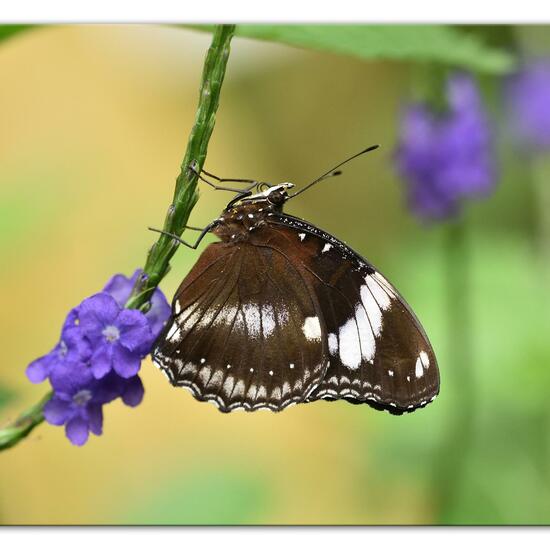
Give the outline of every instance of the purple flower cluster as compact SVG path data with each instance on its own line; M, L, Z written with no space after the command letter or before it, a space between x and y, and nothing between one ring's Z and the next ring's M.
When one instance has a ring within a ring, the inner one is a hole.
M527 61L518 72L511 76L506 83L505 92L511 125L515 136L522 145L537 151L545 151L550 149L550 58L540 58Z
M426 220L442 219L456 215L464 198L489 195L495 184L495 171L492 153L490 124L484 110L478 89L472 77L463 73L457 73L448 78L446 94L448 109L443 113L436 113L424 104L412 104L406 110L402 120L400 140L396 153L397 170L407 183L408 200L413 213Z
M158 288L153 294L150 308L146 313L123 308L140 273L138 269L130 279L120 274L113 277L101 292L86 299L78 306L70 311L63 326L59 343L46 355L37 359L28 366L26 373L31 382L36 383L49 379L54 392L52 399L44 406L44 415L47 422L54 425L65 425L66 435L74 445L83 445L91 432L99 436L102 432L103 417L102 406L120 397L126 405L135 406L142 401L144 389L138 373L142 359L148 354L170 313L170 308L162 292Z

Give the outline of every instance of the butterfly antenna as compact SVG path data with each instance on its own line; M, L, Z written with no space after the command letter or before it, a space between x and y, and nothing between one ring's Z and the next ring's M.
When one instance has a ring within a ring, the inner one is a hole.
M325 179L335 176L341 175L342 171L338 170L337 169L354 159L366 153L377 149L380 145L373 145L350 157L328 171L315 180L304 187L289 197L293 198L302 193L314 185Z

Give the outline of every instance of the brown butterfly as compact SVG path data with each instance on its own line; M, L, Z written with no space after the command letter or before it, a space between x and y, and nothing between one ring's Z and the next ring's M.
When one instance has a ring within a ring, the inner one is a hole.
M345 161L296 193L288 194L293 184L270 185L256 182L244 191L221 187L201 178L214 187L239 192L219 217L203 230L193 249L207 232L213 232L221 241L208 246L176 292L172 306L172 316L154 345L153 359L173 385L187 387L197 400L213 402L221 411L266 409L280 411L295 403L341 399L397 414L413 411L431 402L439 392L439 374L436 358L426 334L414 313L390 282L367 261L340 240L303 220L283 213L283 204L321 180L340 173L334 170L357 156L375 148L371 147ZM203 171L221 182L250 180L223 180Z

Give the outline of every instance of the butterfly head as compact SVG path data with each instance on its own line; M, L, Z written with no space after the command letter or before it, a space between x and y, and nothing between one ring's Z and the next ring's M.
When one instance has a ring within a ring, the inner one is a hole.
M242 204L265 204L265 205L277 208L281 208L290 197L288 190L294 187L294 184L287 182L281 183L281 184L269 186L266 188L259 188L257 193L244 197L239 198L238 202ZM233 206L234 202L233 200L229 205Z

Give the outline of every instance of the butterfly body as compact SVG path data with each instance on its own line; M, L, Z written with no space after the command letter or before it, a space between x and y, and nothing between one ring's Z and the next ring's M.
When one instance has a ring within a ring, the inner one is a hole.
M397 414L423 407L435 398L439 390L439 375L436 359L427 337L414 313L389 282L367 261L338 239L303 220L282 213L291 184L282 184L262 193L232 200L210 229L221 241L208 246L174 296L172 317L155 344L153 359L174 385L187 387L197 399L214 403L221 411L268 409L277 412L293 404L319 400L344 399L353 403L362 403Z

